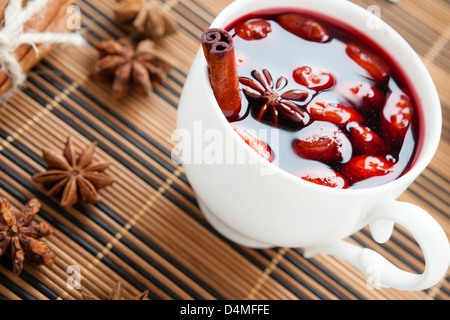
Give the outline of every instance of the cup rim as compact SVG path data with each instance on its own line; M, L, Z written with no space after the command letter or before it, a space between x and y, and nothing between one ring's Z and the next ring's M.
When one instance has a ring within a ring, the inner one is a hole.
M233 138L245 149L249 156L254 158L256 164L268 167L275 172L282 175L284 179L289 179L294 182L322 192L326 191L343 195L360 193L373 192L390 188L394 189L412 183L428 165L434 156L440 141L442 122L441 108L438 93L433 81L426 67L415 51L401 35L381 19L379 32L387 32L396 42L396 49L401 48L402 52L406 52L410 60L414 62L414 72L426 84L425 89L410 84L415 89L422 92L429 92L425 96L432 99L430 105L436 105L432 110L436 123L432 126L424 126L420 130L421 148L415 158L410 160L410 168L394 180L385 183L378 186L346 189L332 188L309 182L299 178L257 155L242 139L238 139L238 135L234 132ZM310 7L319 7L326 4L328 10L339 7L344 9L358 17L355 21L342 21L341 17L326 13L320 12L321 15L328 16L351 26L363 32L359 27L354 25L356 20L371 18L371 13L354 3L347 1L317 0L313 1L303 0L259 0L235 0L217 15L209 28L223 28L242 16L255 11L267 9L294 8L318 11ZM208 80L206 83L209 89L206 93L206 99L213 104L213 112L215 112L227 131L235 131L221 111L215 98ZM382 48L394 58L393 49L389 49L383 45L371 34L365 35ZM200 59L200 65L203 81L208 79L207 65L205 59ZM404 61L398 61L394 59L399 65L402 72L407 74ZM420 115L424 117L427 115L422 111ZM203 53L200 48L199 54Z

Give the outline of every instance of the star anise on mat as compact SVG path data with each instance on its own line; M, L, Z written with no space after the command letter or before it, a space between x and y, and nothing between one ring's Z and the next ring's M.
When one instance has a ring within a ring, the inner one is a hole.
M53 231L47 223L38 223L32 220L40 209L40 204L38 200L34 199L30 200L23 208L20 212L13 212L9 200L0 197L0 257L5 253L8 253L13 263L13 273L18 276L22 272L25 259L36 264L42 264L49 267L53 266L55 255L45 243L39 240L39 238L49 236Z
M178 29L178 25L172 16L167 6L163 6L161 1L157 0L123 0L118 2L113 9L116 15L116 20L120 23L127 25L131 28L131 35L132 37L141 39L146 38L156 41L168 35L173 33Z
M113 289L112 289L110 294L108 298L105 300L122 300L122 286L120 281L119 280ZM148 290L145 290L145 291L136 296L129 300L143 300L147 298ZM83 299L86 300L98 300L93 296L91 295L86 293L82 293Z
M99 201L98 190L113 183L113 179L104 172L110 165L109 161L93 162L94 154L97 142L92 142L83 150L78 155L76 152L70 137L66 141L64 152L62 153L49 149L43 149L43 158L49 169L45 172L36 174L32 177L33 181L44 184L49 190L47 196L61 196L60 203L63 207L70 206L76 203L81 199L81 201L94 203Z
M249 102L253 117L258 121L267 123L275 127L279 126L288 129L299 129L306 125L310 118L308 114L302 111L296 103L301 102L306 102L312 97L313 91L301 89L294 89L283 92L282 91L286 86L288 82L284 76L279 77L275 83L271 75L267 69L263 69L261 73L254 69L251 73L253 79L245 77L239 77L239 82L245 87L242 89Z
M170 68L172 61L155 49L155 43L150 40L143 40L134 48L132 43L126 39L122 38L117 41L113 40L108 40L97 43L95 46L100 56L100 60L96 62L93 68L92 76L99 79L112 80L112 94L114 98L122 98L127 92L131 86L138 93L148 96L153 91L152 80L161 83L165 80L166 74Z

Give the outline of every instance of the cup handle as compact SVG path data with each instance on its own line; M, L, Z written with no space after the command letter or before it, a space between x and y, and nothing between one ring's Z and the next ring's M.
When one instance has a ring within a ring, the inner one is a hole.
M425 261L425 271L421 274L416 274L401 270L377 252L371 249L361 247L342 240L314 247L305 248L304 256L309 258L319 253L333 255L350 263L361 271L376 285L398 289L411 291L427 289L439 282L445 275L450 264L450 246L446 234L438 223L423 209L413 204L393 200L377 207L369 216L369 226L373 239L380 243L387 241L391 235L394 223L398 223L409 231L422 249Z

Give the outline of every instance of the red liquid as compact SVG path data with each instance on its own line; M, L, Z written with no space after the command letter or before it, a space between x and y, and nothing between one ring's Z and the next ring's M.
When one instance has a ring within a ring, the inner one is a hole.
M242 108L238 119L229 120L233 127L249 130L270 147L277 165L283 170L310 181L331 187L348 188L362 188L375 186L394 180L407 170L415 153L419 126L417 102L407 81L395 63L374 43L359 32L341 22L312 12L293 9L281 9L256 12L239 19L226 28L233 37L242 93ZM285 13L299 14L306 19L292 22L291 16L281 15Z

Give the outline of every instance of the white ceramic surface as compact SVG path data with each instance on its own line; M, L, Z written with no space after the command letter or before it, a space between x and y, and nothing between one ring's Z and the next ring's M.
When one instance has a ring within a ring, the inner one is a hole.
M234 141L234 149L224 146L222 151L244 154L249 163L241 164L200 163L194 164L182 160L187 177L197 195L202 211L208 220L218 231L231 240L243 245L256 248L280 246L305 248L305 256L310 257L318 253L332 254L352 263L380 286L408 290L421 290L432 286L441 280L447 270L450 260L450 250L447 238L443 230L431 216L419 207L396 200L428 165L435 153L439 142L441 130L441 109L436 89L428 72L416 53L394 30L384 23L380 23L380 28L367 28L367 19L373 19L369 12L350 2L333 0L239 0L231 4L218 15L210 27L224 27L239 17L256 10L275 7L289 7L309 9L343 20L348 24L362 31L388 51L411 80L420 100L426 102L422 129L422 149L412 168L400 178L384 185L365 189L333 189L301 180L264 160L246 145L234 131L221 112L210 87L205 59L200 48L185 83L179 105L177 129L195 135L200 123L203 131L214 129ZM424 274L412 274L399 269L374 251L350 244L342 240L369 224L374 240L381 242L388 241L395 223L403 225L415 238L423 250L426 266ZM193 141L179 140L179 149L188 149ZM204 152L204 148L195 152ZM268 171L272 174L262 174Z

